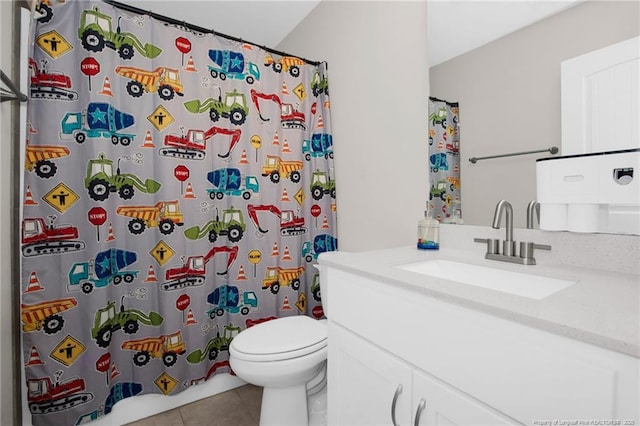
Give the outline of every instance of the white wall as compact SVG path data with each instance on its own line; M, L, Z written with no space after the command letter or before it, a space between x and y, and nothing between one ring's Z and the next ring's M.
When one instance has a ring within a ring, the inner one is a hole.
M329 79L332 127L334 141L339 249L345 251L362 251L380 248L415 244L417 222L423 215L428 192L428 166L427 153L429 77L427 54L427 1L365 2L324 0L278 45L278 49L315 60L326 60L329 65Z
M11 248L9 236L12 231L10 218L11 210L12 178L11 139L11 110L16 102L2 102L0 106L0 207L0 261L0 424L5 425L13 424L12 387L14 382L12 360L12 354L14 350L20 350L11 346L11 289L14 284L10 279L11 265ZM0 67L7 76L12 77L12 48L14 41L12 29L13 2L1 0L0 5L0 40L2 40L2 47L0 51Z
M561 147L561 134L560 63L564 60L640 35L640 3L636 1L587 1L560 13L430 69L430 87L432 96L460 103L461 142L461 195L464 224L489 225L497 202L501 199L508 199L514 206L514 226L525 227L527 203L536 197L535 158L548 157L550 153L485 160L472 165L467 159L471 157L544 149L553 146Z

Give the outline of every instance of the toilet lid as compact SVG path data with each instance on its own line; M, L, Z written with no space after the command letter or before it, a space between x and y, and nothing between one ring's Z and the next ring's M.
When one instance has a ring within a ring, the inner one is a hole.
M230 351L233 356L247 360L280 360L300 357L326 347L327 329L326 324L305 316L292 316L273 320L258 324L239 333L231 342Z

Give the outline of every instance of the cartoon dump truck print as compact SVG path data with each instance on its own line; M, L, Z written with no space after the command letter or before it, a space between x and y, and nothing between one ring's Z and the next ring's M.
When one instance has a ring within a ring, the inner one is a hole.
M139 271L133 271L124 269L137 261L137 253L115 248L112 248L96 254L95 258L87 262L78 262L73 264L68 272L70 289L72 291L80 288L84 294L90 294L94 288L100 288L105 287L112 283L116 286L123 281L128 284L133 282Z
M162 51L159 47L147 43L143 45L136 35L128 32L122 32L120 24L121 17L119 17L115 31L112 26L112 17L106 14L100 12L99 7L95 6L90 10L85 10L81 13L80 24L78 30L78 37L82 41L82 45L88 52L100 52L106 47L116 50L121 58L125 60L131 59L136 51L146 58L152 59L158 56Z
M281 286L290 286L294 290L298 290L300 287L300 277L304 272L305 268L301 266L296 268L266 267L265 276L262 283L262 289L269 289L273 294L277 294Z
M78 302L75 298L63 298L59 299L51 300L29 305L27 304L21 304L21 319L23 324L22 328L23 332L29 332L42 330L47 334L54 334L62 330L64 323L64 318L59 314L72 308L76 307Z
M84 184L88 191L89 196L96 201L103 201L107 199L112 192L117 192L121 199L131 199L134 195L136 189L144 193L154 194L162 187L160 183L148 177L144 182L140 178L133 174L129 173L122 173L118 163L115 174L113 168L113 161L106 158L104 153L100 153L96 159L89 160L85 177Z
M178 355L185 354L185 347L180 330L174 333L155 337L124 341L120 347L124 350L136 351L132 358L135 365L141 367L147 364L151 358L161 358L166 367L171 367L176 363Z
M57 166L52 160L62 158L67 156L70 154L70 150L66 146L56 145L36 145L26 144L25 161L25 170L31 172L35 172L38 177L46 179L53 177L57 171Z
M72 112L66 113L61 122L61 140L72 136L76 142L80 144L84 143L87 138L109 138L114 145L119 143L124 146L128 146L135 138L135 134L122 132L126 129L134 125L135 119L133 115L118 110L110 104L101 102L92 102L87 105L86 110L81 112Z
M141 234L148 227L158 227L160 231L163 235L170 235L174 230L176 225L181 226L184 224L182 214L177 200L173 201L161 201L152 206L119 206L116 210L116 214L132 218L129 222L128 227L129 231L135 235Z
M209 72L213 79L218 78L224 81L228 78L243 80L252 85L256 80L260 80L260 71L257 65L249 61L245 60L244 55L240 52L225 50L217 50L211 49L208 53L209 57L214 65L208 65Z
M287 161L278 156L267 155L265 161L261 174L263 176L268 176L273 183L279 183L281 177L288 178L294 183L299 183L301 176L300 172L304 166L302 161L293 160Z
M124 66L118 66L115 70L116 74L129 79L126 88L128 94L135 98L142 96L145 92L150 93L157 92L159 97L163 100L168 101L173 99L175 95L182 96L184 95L179 72L177 69L165 67L158 67L153 70L145 70L140 68Z
M277 73L285 72L289 72L290 75L297 78L300 74L300 68L306 63L301 59L296 57L288 56L284 56L277 60L276 60L269 54L267 54L264 59L264 65L268 67L272 67L273 71Z

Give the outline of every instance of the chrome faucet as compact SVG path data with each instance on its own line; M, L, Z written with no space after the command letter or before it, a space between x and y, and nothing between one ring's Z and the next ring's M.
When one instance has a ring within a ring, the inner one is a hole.
M537 201L533 200L527 205L527 212L526 229L534 229L534 213L538 224L540 223L540 205Z
M506 214L506 237L503 241L503 254L509 256L516 256L516 244L513 240L513 209L510 203L505 200L500 200L496 206L493 219L492 226L495 229L500 229L500 224L503 210Z
M547 245L535 244L531 242L520 242L520 254L518 255L516 251L516 241L513 240L513 209L510 203L505 200L500 200L496 206L492 223L493 229L499 229L503 211L505 212L506 220L505 228L506 232L505 240L502 241L502 253L500 253L500 243L499 239L484 239L474 238L474 242L486 243L487 249L485 256L486 259L503 261L527 265L535 265L536 262L533 256L534 249L538 249L551 250L551 246ZM533 200L528 206L527 211L528 215L527 226L529 229L529 222L533 227L533 212L537 211L539 215L539 204Z

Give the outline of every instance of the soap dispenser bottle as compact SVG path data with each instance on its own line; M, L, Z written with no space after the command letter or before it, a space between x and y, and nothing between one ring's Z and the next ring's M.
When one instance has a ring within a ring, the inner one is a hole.
M418 222L418 235L417 248L423 250L439 250L439 221L432 217L431 207L427 201L427 209L425 212L425 217Z

